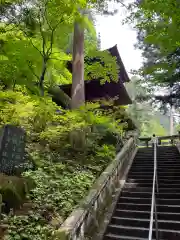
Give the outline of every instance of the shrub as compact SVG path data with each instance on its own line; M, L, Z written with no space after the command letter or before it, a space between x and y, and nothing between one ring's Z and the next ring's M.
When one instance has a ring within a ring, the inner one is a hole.
M115 156L115 146L117 139L121 136L123 129L113 117L113 113L107 116L100 110L98 104L90 104L80 109L71 111L62 109L52 102L49 97L39 98L31 96L26 93L8 91L4 92L0 92L0 126L7 123L23 127L26 130L28 138L26 149L35 164L35 169L24 172L23 176L32 180L35 186L27 195L27 199L20 210L9 216L3 215L2 225L7 224L8 228L5 239L11 240L16 239L30 239L34 240L47 239L52 239L53 233L74 208L79 204L81 199L85 196L95 180ZM80 146L77 149L73 143L72 139Z
M39 98L36 96L32 96L25 94L21 92L6 91L2 91L1 93L0 91L0 125L9 124L20 126L25 129L28 135L31 136L32 133L38 133L42 131L44 129L50 124L53 117L57 108L56 104L54 104L50 98Z

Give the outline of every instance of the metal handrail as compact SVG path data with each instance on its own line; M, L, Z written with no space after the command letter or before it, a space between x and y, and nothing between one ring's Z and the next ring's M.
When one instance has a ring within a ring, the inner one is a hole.
M158 231L158 223L157 212L156 199L156 195L155 191L159 191L158 187L157 174L157 147L158 139L153 134L153 139L154 155L154 165L153 182L152 194L151 209L150 222L149 229L149 233L148 240L152 240L153 224L154 220L155 220L156 238L156 240L159 240Z
M161 142L164 140L171 140L171 144L173 144L176 139L179 139L180 141L180 130L177 135L164 136L158 137L158 144L161 145ZM150 146L149 142L151 142L152 138L150 137L140 137L138 138L140 142L145 142L143 146L146 145L146 147L149 147Z

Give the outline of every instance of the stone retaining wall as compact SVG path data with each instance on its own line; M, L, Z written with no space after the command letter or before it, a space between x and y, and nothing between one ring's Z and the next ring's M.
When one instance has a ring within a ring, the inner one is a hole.
M111 204L114 192L120 185L120 181L125 171L128 167L130 160L134 157L134 153L136 150L136 141L134 138L130 138L124 146L121 151L116 158L106 169L100 176L95 183L91 189L87 197L83 201L80 205L80 207L74 211L72 213L65 221L59 230L55 234L54 240L81 240L85 239L87 235L92 236L94 232L98 229L101 221L105 212L106 207Z

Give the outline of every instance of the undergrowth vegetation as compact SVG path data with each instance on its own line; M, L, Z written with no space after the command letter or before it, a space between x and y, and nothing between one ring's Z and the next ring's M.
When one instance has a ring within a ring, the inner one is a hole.
M25 128L27 135L27 140L26 149L28 156L34 166L30 168L26 167L22 174L23 179L30 179L34 185L27 193L26 198L22 198L19 204L19 208L14 209L9 215L4 214L1 226L1 234L5 234L5 239L30 239L34 240L47 239L53 239L53 234L65 219L80 202L87 193L95 180L114 158L116 150L116 144L121 137L123 130L123 125L114 120L114 113L104 115L98 103L90 104L77 110L64 110L56 105L48 96L41 98L30 95L22 91L6 91L0 92L0 125L11 124ZM19 192L18 187L15 191ZM75 135L75 144L73 141Z

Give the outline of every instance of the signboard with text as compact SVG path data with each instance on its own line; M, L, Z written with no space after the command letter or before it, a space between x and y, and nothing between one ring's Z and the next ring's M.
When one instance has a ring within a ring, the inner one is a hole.
M10 175L14 173L15 169L20 165L24 163L25 148L25 144L26 136L25 131L21 128L10 125L6 125L1 129L0 136L0 172L3 173Z

